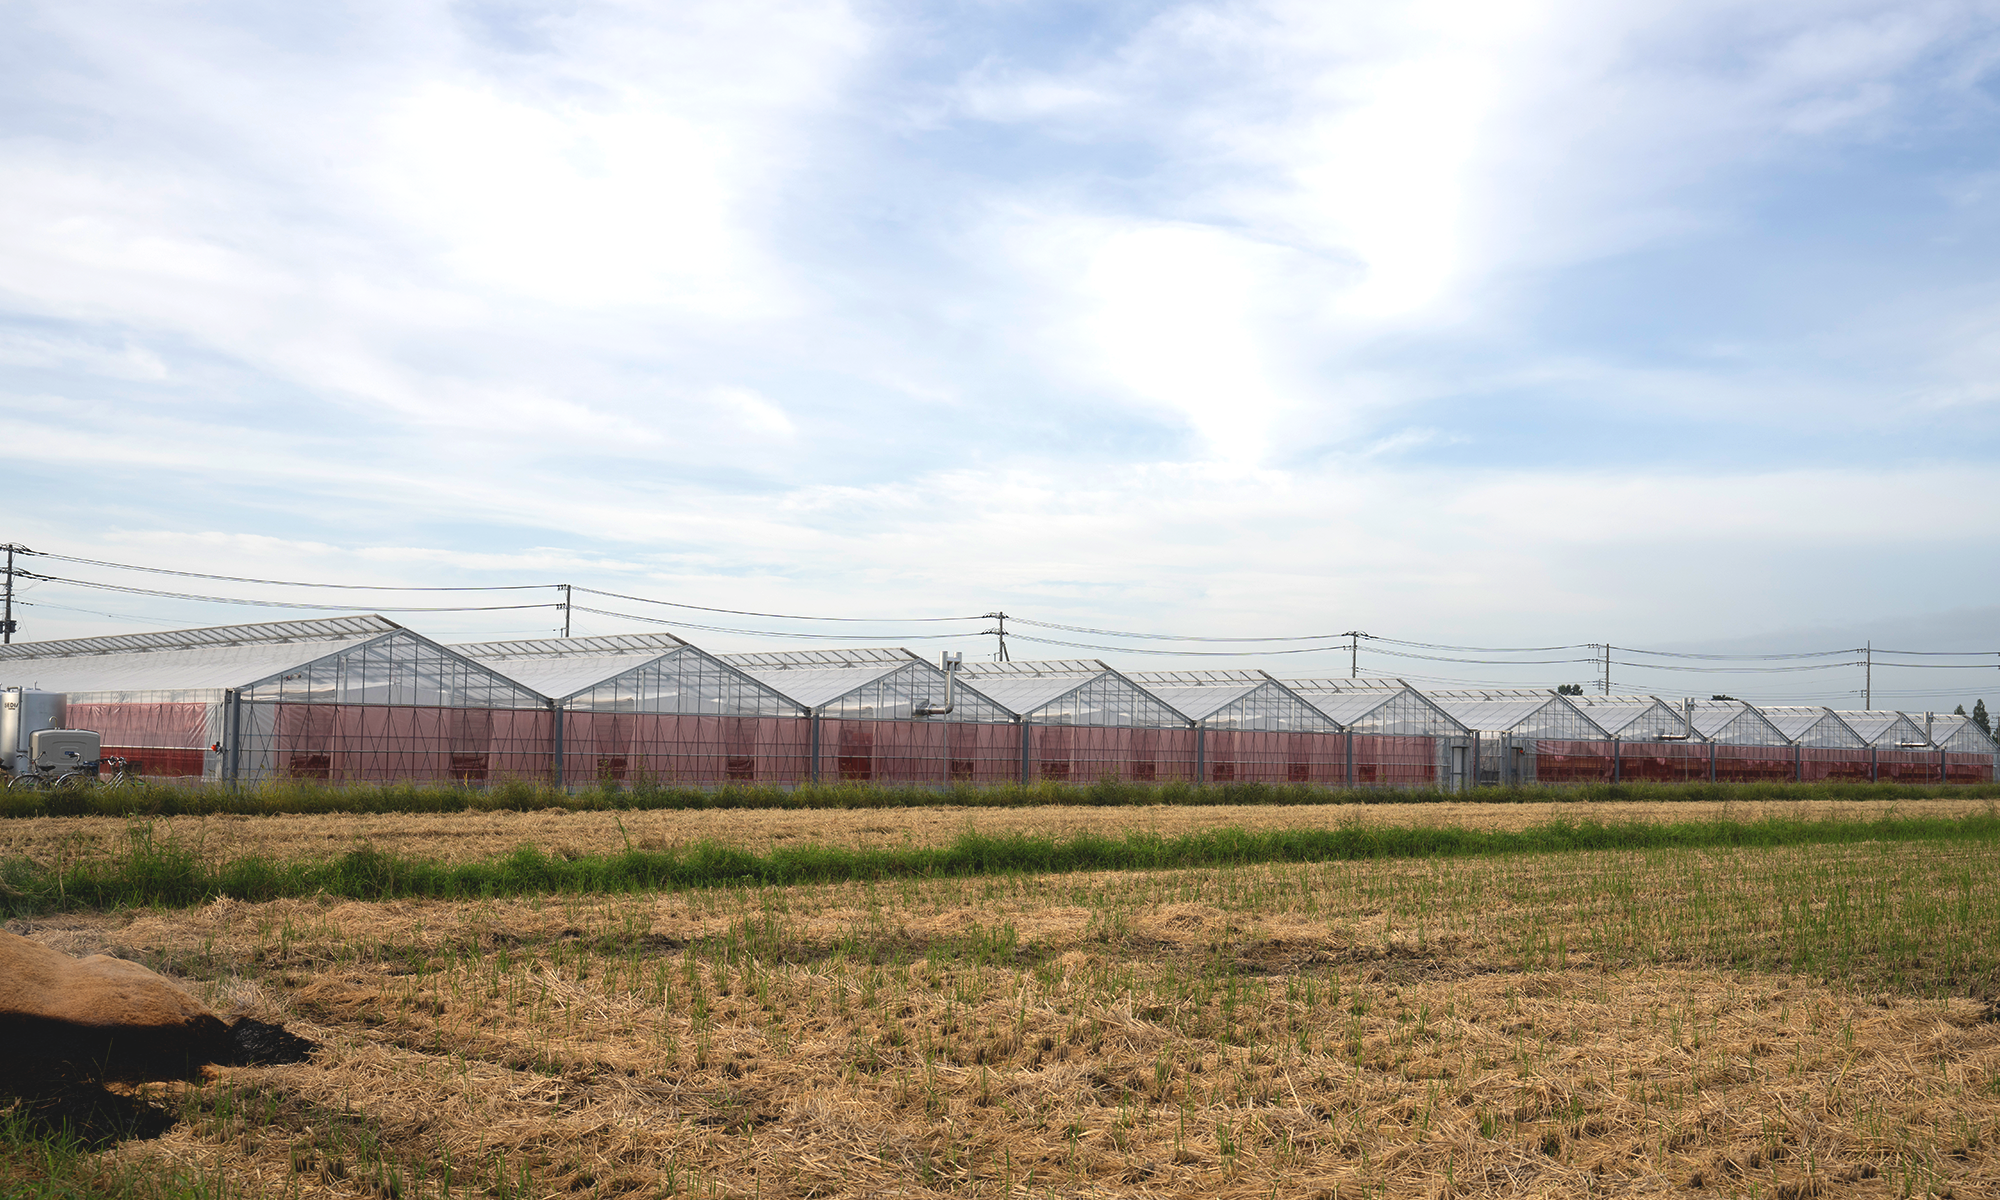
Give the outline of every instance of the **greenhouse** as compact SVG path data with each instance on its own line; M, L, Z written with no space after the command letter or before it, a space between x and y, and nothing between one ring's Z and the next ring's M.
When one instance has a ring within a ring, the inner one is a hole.
M1869 744L1873 756L1874 778L1880 781L1917 783L1936 782L1938 777L1938 758L1922 725L1903 712L1888 710L1851 710L1840 712L1841 718Z
M1937 715L1931 720L1928 733L1939 754L1939 770L1945 783L1990 782L1994 777L1996 747L1992 739L1965 715Z
M811 777L811 726L803 705L671 634L646 634L519 640L455 645L452 649L552 699L557 711L558 781L609 784L640 782L708 785L755 782L796 783Z
M983 695L1015 714L1020 720L1018 766L1021 781L1091 782L1103 778L1144 782L1197 779L1197 733L1188 716L1095 659L967 663L962 672Z
M1613 781L1681 782L1707 780L1710 775L1710 748L1693 729L1683 713L1654 696L1632 695L1624 696L1569 696L1571 702L1614 737Z
M104 754L125 757L144 775L238 781L290 778L335 782L413 780L481 783L504 778L547 779L552 763L552 713L542 695L380 616L355 616L0 646L0 684L66 693L66 725L100 733Z
M1869 781L1875 777L1874 755L1868 742L1831 709L1817 706L1764 706L1757 710L1793 744L1795 781L1815 781L1831 779Z
M1469 765L1477 760L1477 735L1399 678L1319 678L1286 680L1285 684L1348 732L1348 786L1438 788L1459 792L1469 786Z
M1338 725L1285 685L1258 671L1137 672L1126 677L1196 723L1196 777L1217 783L1242 782L1344 784L1346 780L1346 740Z
M100 732L104 751L159 779L492 782L516 779L590 785L855 782L923 786L1045 781L1246 782L1459 790L1473 785L1631 780L1981 782L1995 779L1996 744L1967 717L1691 699L1677 707L1652 696L1568 696L1519 688L1420 691L1399 678L1281 680L1255 669L1122 673L1095 659L937 665L903 648L714 654L667 633L439 644L381 616L369 615L0 645L0 685L59 693L65 726Z
M1690 718L1696 730L1711 743L1712 779L1723 782L1791 781L1796 777L1798 766L1792 741L1756 708L1740 700L1689 701Z
M1515 784L1609 782L1614 776L1616 746L1610 734L1565 697L1546 691L1496 689L1428 692L1427 696L1447 713L1479 734L1479 782L1483 784Z
M903 648L730 654L718 659L790 700L810 718L806 732L812 780L904 784L990 783L1011 781L1020 777L1022 760L1020 734L1012 712L968 684L964 669L951 681L944 670Z

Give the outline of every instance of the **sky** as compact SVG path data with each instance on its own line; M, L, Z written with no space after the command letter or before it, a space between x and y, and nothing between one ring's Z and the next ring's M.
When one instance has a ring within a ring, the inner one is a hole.
M1127 670L1257 667L1281 676L1347 674L1347 652L1249 655L1274 643L1165 642L1020 624L1236 638L1363 632L1362 673L1536 684L1596 679L1595 652L1427 652L1398 643L1759 653L1862 646L1976 651L1950 669L1880 668L1877 707L2000 701L2000 4L1855 0L1586 3L755 3L54 3L8 0L0 27L0 417L7 457L0 537L48 554L260 579L441 586L560 582L716 609L894 620L845 624L724 616L599 597L578 606L710 626L699 630L571 610L575 634L667 628L717 650L884 643L992 654L991 622L904 619L1009 612L1013 657L1102 657ZM28 581L19 594L22 640L310 615ZM1615 689L1858 705L1862 671L1838 657L1799 672L1678 672L1616 650ZM26 570L131 587L311 604L329 593L157 576L26 557ZM559 610L391 614L445 640L555 633ZM334 600L383 609L557 601L555 593L367 593Z

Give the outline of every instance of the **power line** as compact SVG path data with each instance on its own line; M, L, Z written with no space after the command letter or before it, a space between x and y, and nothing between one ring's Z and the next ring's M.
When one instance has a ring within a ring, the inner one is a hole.
M1647 670L1708 673L1783 673L1827 670L1861 666L1860 661L1856 660L1795 666L1776 666L1766 667L1744 666L1703 666L1648 663L1636 663L1613 660L1613 665Z
M574 607L574 611L651 623L670 627L728 634L765 637L853 642L854 636L847 634L828 634L744 629L700 624L642 615L617 612L579 605ZM914 634L900 633L893 636L898 640L934 640L959 639L974 635L959 633L931 634Z
M1602 660L1595 657L1559 659L1474 659L1416 654L1400 651L1387 650L1371 647L1372 653L1410 659L1483 665L1564 665L1574 663L1597 663Z
M1022 624L1043 628L1083 634L1150 640L1186 641L1210 643L1261 643L1291 641L1323 641L1333 638L1345 638L1351 636L1347 632L1309 635L1238 637L1206 636L1133 632L1077 626L1019 618L1011 618Z
M16 606L44 608L104 617L171 629L177 623L160 621L155 618L143 617L133 614L108 612L40 601L15 600Z
M576 585L574 591L606 596L629 601L700 611L774 619L882 624L928 623L981 620L981 616L869 618L818 616L761 612L696 605L612 592Z
M441 592L529 590L558 586L549 584L436 586L355 584L275 580L204 573L88 559L44 552L31 552L40 557L79 564L183 577L276 586L357 590Z
M1655 651L1622 646L1612 646L1613 650L1650 656L1723 661L1780 660L1862 654L1862 648L1854 648L1820 651L1771 653L1767 654L1714 654L1683 652Z
M1032 643L1098 652L1210 657L1276 656L1357 651L1365 641L1372 653L1415 661L1515 667L1604 663L1598 654L1575 658L1482 658L1461 656L1540 654L1587 648L1599 650L1599 644L1493 647L1421 642L1351 631L1310 635L1264 636L1210 636L1116 630L1012 617L1021 626L1113 638L1242 646L1295 642L1312 643L1276 649L1179 650L1087 643L1015 634ZM771 620L893 625L969 622L996 615L868 618L782 613L706 606L565 584L439 586L354 584L269 579L189 571L47 553L12 547L17 553L104 568L263 586L441 593L496 592L556 588L642 604ZM16 580L57 583L117 593L195 602L330 612L377 611L387 613L511 611L556 608L694 630L742 636L819 640L850 640L851 634L818 634L700 624L568 604L564 602L503 605L443 606L338 605L199 594L39 574L15 568L7 572L10 589ZM1857 649L1728 654L1670 651L1614 646L1607 649L1670 662L1616 661L1609 664L1629 669L1714 674L1764 674L1841 669L1860 665ZM1873 666L1904 669L1996 669L2000 662L1903 662L1877 659ZM1885 650L1885 654L1916 658L1988 658L1994 651ZM21 599L16 602L133 621L143 618ZM896 639L927 640L983 635L979 634L891 634Z
M1449 650L1473 653L1543 653L1594 647L1589 643L1528 647L1484 647L1423 643L1364 634L1360 636L1369 640L1421 649ZM1597 661L1592 659L1583 661Z
M389 607L366 605L336 605L212 596L135 587L17 571L21 577L112 592L161 598L273 608L349 612L459 612L496 611L562 607L559 602L506 605L462 606L413 606Z
M1009 632L1009 637L1032 643L1114 653L1186 656L1232 657L1285 655L1324 652L1345 652L1350 649L1346 642L1329 645L1280 650L1219 650L1209 651L1157 649L1145 647L1125 647L1078 643Z

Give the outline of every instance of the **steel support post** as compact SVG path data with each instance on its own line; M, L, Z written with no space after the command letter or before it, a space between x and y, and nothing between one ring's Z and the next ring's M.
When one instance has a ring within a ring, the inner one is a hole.
M228 688L225 692L225 737L224 776L230 787L235 788L240 780L241 706L240 692Z
M1354 748L1354 733L1350 728L1345 735L1345 784L1350 790L1356 786L1356 778Z
M559 702L550 700L551 720L551 747L552 751L551 780L558 791L566 790L566 774L565 713Z
M1205 754L1205 726L1197 725L1196 756L1195 774L1197 782L1207 782L1207 772Z
M1031 783L1030 775L1031 723L1023 719L1021 727L1020 750L1019 754L1020 764L1020 782L1025 787Z
M810 712L809 753L808 780L816 785L820 780L821 714L817 710Z

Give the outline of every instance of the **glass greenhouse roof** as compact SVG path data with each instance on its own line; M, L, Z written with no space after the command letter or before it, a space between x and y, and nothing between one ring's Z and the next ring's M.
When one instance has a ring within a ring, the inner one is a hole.
M1524 689L1487 689L1479 690L1437 691L1423 693L1443 710L1469 728L1485 733L1586 741L1609 740L1612 735L1564 697L1549 692Z
M219 692L232 688L244 688L320 658L405 630L400 625L379 616L359 616L15 644L0 648L0 686L15 686L73 693L148 692Z
M564 698L692 646L666 632L598 637L536 639L457 644L451 648L553 698Z
M869 649L865 650L823 650L726 654L719 659L791 698L804 707L817 708L921 660L905 649Z
M1928 740L1921 725L1906 714L1892 710L1845 710L1837 712L1841 719L1870 745L1883 749L1920 748L1928 745Z
M1043 660L1035 661L966 663L961 673L970 679L979 692L1016 714L1035 723L1145 728L1184 727L1192 723L1184 713L1098 660Z
M43 658L82 655L258 645L269 645L363 638L404 628L381 615L364 615L102 636L88 638L19 643L0 647L0 661L12 658Z
M1297 732L1338 732L1338 726L1302 697L1276 679L1260 671L1173 671L1134 673L1126 677L1196 721L1214 727L1248 731Z
M1970 717L1954 714L1941 714L1934 717L1930 726L1931 741L1940 748L1954 753L1993 753L1995 749L1993 741L1971 721Z
M926 713L922 710L942 707L949 682L942 668L904 648L879 648L855 650L817 650L721 655L719 659L808 708L820 710L822 716L845 719L913 719L929 715L954 722L1011 723L1015 713L969 683L967 670L958 671L951 714Z
M1630 741L1667 740L1701 740L1680 711L1656 697L1648 695L1616 695L1612 696L1570 696L1565 698L1581 710L1600 726L1621 739Z
M1470 732L1399 678L1320 678L1284 680L1284 684L1339 727L1365 733L1434 733L1440 731L1460 735Z
M1134 672L1125 676L1195 721L1205 720L1220 710L1247 697L1272 680L1260 672L1242 671L1180 671L1176 672Z
M0 683L67 692L73 699L175 701L220 700L225 690L236 689L245 701L521 708L544 707L541 694L378 615L16 644L0 660Z
M1787 746L1792 744L1782 731L1754 707L1743 701L1696 700L1692 702L1694 727L1708 740L1731 745L1764 746Z
M1859 748L1868 746L1867 740L1847 724L1830 708L1815 706L1782 706L1760 705L1756 709L1790 741L1812 748Z

